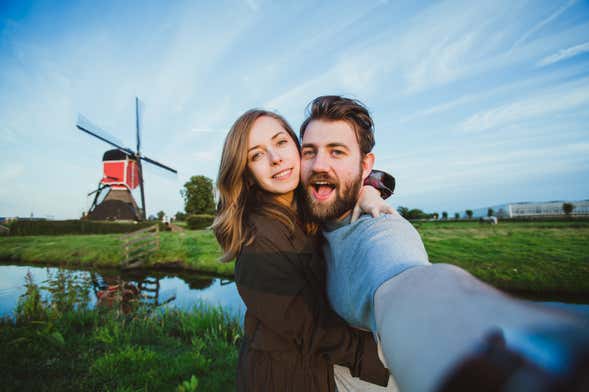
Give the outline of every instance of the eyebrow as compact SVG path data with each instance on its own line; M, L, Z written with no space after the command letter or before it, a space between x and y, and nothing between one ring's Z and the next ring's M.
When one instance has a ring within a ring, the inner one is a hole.
M284 131L280 131L271 137L271 140L273 140L275 139L282 134L286 134L286 132ZM253 150L260 147L259 145L255 145L248 149L248 153Z
M351 150L350 149L346 144L342 143L333 142L326 145L327 148L331 148L338 147L343 148L347 150ZM316 148L316 145L312 143L307 143L302 145L302 148Z

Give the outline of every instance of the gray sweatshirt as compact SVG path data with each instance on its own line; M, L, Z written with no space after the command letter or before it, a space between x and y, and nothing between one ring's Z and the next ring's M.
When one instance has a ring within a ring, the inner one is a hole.
M396 212L375 218L365 214L352 224L349 218L339 222L329 222L324 228L323 233L327 241L323 248L327 267L327 294L334 310L352 326L376 331L374 311L374 294L380 285L411 267L430 264L420 236L413 226Z

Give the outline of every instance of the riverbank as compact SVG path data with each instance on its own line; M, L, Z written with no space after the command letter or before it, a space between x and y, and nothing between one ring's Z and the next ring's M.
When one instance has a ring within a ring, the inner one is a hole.
M136 303L87 309L89 286L75 281L74 275L63 274L59 287L68 287L66 292L55 291L50 304L41 298L39 285L28 279L26 293L19 302L13 318L0 318L0 375L4 391L42 390L51 391L89 390L93 391L162 390L192 391L197 390L234 390L238 341L242 333L239 322L222 310L201 305L187 311L141 306Z
M28 264L53 265L86 268L119 268L124 257L120 237L117 233L106 235L85 235L0 237L0 260ZM221 263L217 261L221 253L219 246L211 231L205 230L190 231L178 232L160 232L160 249L151 256L143 266L148 269L184 270L202 272L227 277L233 277L234 263Z
M419 222L414 224L422 236L431 261L435 263L448 263L458 265L484 281L505 290L532 294L537 293L560 295L589 296L589 222L574 222L534 222L500 223L496 225L480 224L476 222ZM119 266L123 256L119 235L73 235L63 236L0 237L0 260L31 264L78 266L82 268L111 268ZM233 275L233 263L219 263L220 249L211 231L202 230L177 233L161 232L161 248L146 263L145 268L160 269L193 270L228 277Z

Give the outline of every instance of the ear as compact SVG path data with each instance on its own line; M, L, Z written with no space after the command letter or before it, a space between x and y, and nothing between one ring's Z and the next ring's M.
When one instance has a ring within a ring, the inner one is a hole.
M362 181L364 181L370 174L373 168L375 160L375 155L371 152L366 154L362 160L361 164L362 170Z

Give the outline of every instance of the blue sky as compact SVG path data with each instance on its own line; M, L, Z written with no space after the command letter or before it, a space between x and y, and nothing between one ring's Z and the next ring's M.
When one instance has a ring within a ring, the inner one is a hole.
M365 1L277 2L252 0L222 2L172 1L2 2L0 6L0 216L45 216L57 218L76 218L91 205L86 193L94 190L101 175L101 156L108 146L74 128L80 112L124 144L134 146L134 96L143 100L143 152L148 156L178 169L179 176L170 176L155 168L145 168L148 214L161 210L172 214L184 207L179 191L190 175L202 174L215 179L224 137L233 121L248 108L261 107L281 112L297 130L308 102L318 95L341 94L362 100L370 109L376 124L376 166L396 176L398 187L390 203L431 211L457 211L514 201L576 200L589 198L589 3L585 1L459 1L429 2Z

